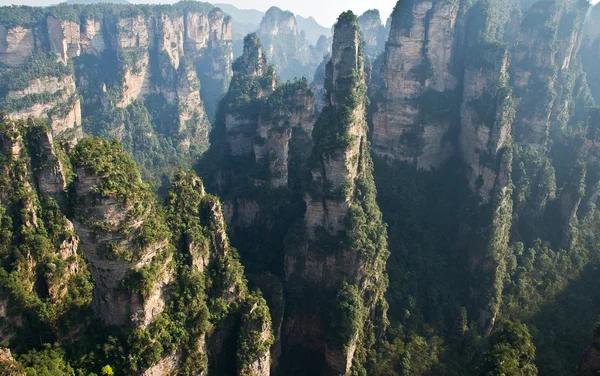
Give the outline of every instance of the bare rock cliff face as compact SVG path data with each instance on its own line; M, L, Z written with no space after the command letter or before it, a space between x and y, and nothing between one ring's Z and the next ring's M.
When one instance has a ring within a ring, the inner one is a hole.
M380 15L378 10L374 9L366 12L358 18L360 28L362 32L365 45L365 55L371 60L375 60L385 49L385 45L389 34L382 22Z
M457 2L445 1L409 1L399 3L392 17L392 23L381 72L384 84L383 97L373 118L373 148L376 155L415 164L417 168L427 170L441 166L454 151L455 146L447 139L453 123L452 100L459 80L451 67L453 62L458 10ZM433 112L423 106L434 98L441 98L440 108Z
M26 62L32 55L35 49L34 33L32 29L21 26L9 27L0 24L0 60L1 62L10 66L17 66Z
M465 70L459 144L462 159L466 166L466 173L470 188L480 196L483 203L489 203L496 189L507 189L509 181L508 171L497 171L498 162L507 148L512 148L510 140L514 115L511 100L511 96L506 86L508 78L508 51L502 47L488 46L479 50L479 61L471 63Z
M299 33L297 22L294 14L288 11L283 11L276 7L271 7L265 14L261 22L260 28L257 33L263 43L268 60L274 65L278 75L285 81L292 80L303 76L307 77L311 77L327 50L328 45L318 44L315 46L310 46L303 33Z
M168 238L158 239L147 244L140 245L138 239L145 223L155 215L152 202L125 202L116 197L104 196L95 193L106 181L105 177L88 171L85 165L76 162L74 166L76 176L75 193L78 204L78 214L74 223L81 240L81 245L95 281L92 305L96 313L106 325L141 327L145 327L151 322L152 318L163 311L167 302L166 286L170 280L173 272L170 265L171 257L167 250ZM130 272L151 265L152 261L160 263L160 277L148 292L142 293L130 290L124 286L124 281Z
M567 2L535 2L524 18L518 32L516 48L512 51L511 74L511 83L513 87L516 108L515 139L518 144L530 146L541 152L546 146L553 122L553 111L560 111L562 103L557 95L562 80L575 60L578 53L583 32L583 22L587 8L574 6L568 8Z

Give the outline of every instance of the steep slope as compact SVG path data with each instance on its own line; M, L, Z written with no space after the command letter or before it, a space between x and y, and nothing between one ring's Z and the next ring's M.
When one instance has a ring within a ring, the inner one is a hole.
M264 46L266 54L269 60L275 67L278 74L284 81L293 80L294 78L311 77L323 57L327 52L328 46L317 42L316 47L310 46L306 39L305 34L300 32L296 19L293 13L287 11L283 11L276 7L271 7L265 14L261 22L260 28L257 34L261 40Z
M224 218L219 200L205 193L202 182L194 174L178 173L169 191L166 207L159 203L141 179L135 164L116 141L109 142L94 138L83 138L68 155L54 142L48 129L32 122L12 121L2 117L2 162L4 170L2 205L1 315L0 338L11 341L10 345L29 372L41 372L49 357L60 356L65 372L101 373L106 367L117 373L152 375L213 373L268 375L270 366L269 348L273 341L270 312L260 293L249 291L235 250L230 247L225 230ZM42 343L56 343L55 347L45 347ZM121 354L111 352L118 348Z
M143 168L144 177L153 180L156 186L162 186L178 164L187 165L208 147L209 118L214 118L217 100L226 88L231 74L231 18L209 4L185 2L166 7L147 7L124 5L61 5L44 9L9 7L1 8L0 35L0 61L5 64L0 72L3 76L0 107L13 118L46 117L55 136L75 142L82 137L82 130L89 134L118 138Z
M452 69L455 40L460 33L453 31L460 24L458 3L451 1L411 1L399 2L392 15L391 31L382 64L381 73L384 83L382 90L382 99L376 103L378 108L373 117L373 149L376 155L409 162L416 164L418 169L427 170L441 166L455 150L451 137L456 119L456 91L458 84L458 77Z
M584 34L581 50L581 58L584 69L588 79L587 80L596 103L600 103L600 88L599 84L600 80L600 76L598 72L595 68L595 64L600 56L600 28L598 27L600 19L600 5L596 4L596 6L588 13L585 25Z
M544 316L560 290L596 265L594 260L559 266L584 254L595 254L593 234L598 222L589 215L595 212L597 185L595 141L596 117L589 88L598 80L584 74L579 52L589 3L572 1L479 1L475 2L403 1L397 3L382 64L382 87L369 90L372 103L372 136L380 207L390 228L391 257L388 266L391 287L387 295L392 323L427 332L430 324L438 328L437 333L457 346L446 351L444 364L451 364L453 355L468 351L476 332L487 334L499 319L510 318L546 329L532 332L534 343L540 347L538 368L542 374L565 374L574 362L572 354L561 358L554 347L566 349L583 338L568 338L566 323L560 325L560 339L548 334L551 319ZM459 335L448 317L463 316L466 324ZM467 362L457 368L466 374L474 371ZM558 280L533 286L551 275ZM554 311L569 312L565 301Z
M327 66L325 86L326 94L326 106L316 123L313 132L314 145L309 163L312 177L305 198L307 208L302 225L292 232L285 255L285 283L287 308L283 329L284 356L291 362L289 372L296 374L331 372L345 374L352 368L358 372L364 365L365 350L373 345L375 333L381 333L385 328L386 303L383 294L388 283L383 270L388 256L385 227L376 203L367 136L364 60L357 17L350 12L341 15L335 27L332 57ZM314 359L307 364L305 357Z
M383 24L378 9L373 9L368 11L367 11L360 16L358 18L360 28L363 35L363 40L365 44L365 55L373 61L384 51L388 35L388 32Z

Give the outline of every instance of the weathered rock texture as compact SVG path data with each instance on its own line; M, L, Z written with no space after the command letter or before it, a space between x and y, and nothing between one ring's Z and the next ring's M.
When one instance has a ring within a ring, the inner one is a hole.
M441 166L455 150L455 145L451 142L449 134L454 126L458 78L452 66L456 54L455 43L458 9L457 3L450 1L408 1L399 2L392 17L392 24L381 70L381 74L384 84L382 91L383 99L377 104L378 108L373 117L373 149L376 155L409 162L416 165L418 169L427 170Z
M284 358L298 351L314 353L313 365L295 365L305 370L311 369L316 372L332 372L345 374L350 371L355 353L362 351L362 346L366 346L369 330L382 323L385 310L379 310L385 288L384 267L387 256L386 231L382 225L379 210L373 201L374 197L370 155L367 140L365 71L357 18L350 11L341 15L335 27L332 57L327 66L325 85L326 105L313 130L313 149L310 164L312 171L311 187L305 197L306 209L303 226L293 235L295 240L286 250L285 259L286 298L289 304L283 326ZM345 299L348 291L353 292L364 322L328 322L328 317L343 316L335 302L336 298ZM364 221L372 229L365 244L354 243L354 234L361 231L352 221ZM338 245L326 246L327 239L336 239L346 236L348 240ZM345 329L344 334L336 333L341 327ZM315 302L316 296L320 296L319 301Z
M193 362L196 375L223 374L238 362L238 369L230 374L270 375L270 347L273 342L272 327L269 309L259 294L248 291L242 267L229 243L222 208L218 198L206 194L202 181L194 174L178 173L168 195L168 206L163 208L141 179L135 164L116 141L110 142L95 138L84 138L67 154L62 145L54 144L49 128L31 121L12 121L3 116L0 123L0 167L5 178L0 180L0 226L2 230L0 260L3 282L0 288L0 339L11 340L17 331L45 330L69 312L78 311L82 317L70 320L70 327L55 329L59 344L93 340L80 338L91 323L119 330L133 346L146 346L158 340L157 329L166 322L185 328L186 334L178 339L169 338L170 351L161 352L150 362L140 359L141 352L127 349L128 365L114 371L130 374L159 375L176 374ZM7 352L1 352L0 362L6 371L11 359ZM21 247L12 249L6 245L18 240ZM66 184L72 180L72 188L66 193ZM236 351L235 345L245 343ZM13 230L11 223L19 224Z
M294 78L311 77L323 57L327 52L329 48L329 43L323 43L328 39L324 37L317 42L316 46L311 46L305 38L304 34L299 32L297 23L294 14L288 11L283 11L276 7L271 7L265 14L261 22L260 28L257 33L261 40L264 46L266 54L270 62L275 66L278 76L285 80L293 80Z
M146 102L148 112L161 112L157 105L157 100L173 112L163 118L156 116L149 119L155 127L153 137L165 136L174 140L174 146L184 153L194 150L204 151L208 147L209 118L214 118L216 102L225 90L231 75L231 18L218 9L203 3L180 4L147 12L135 6L118 6L114 9L96 7L90 12L86 6L61 6L78 17L61 18L62 11L53 11L53 7L37 13L24 25L0 25L0 61L9 66L2 73L13 76L13 82L4 90L0 90L0 105L14 118L47 118L55 136L76 140L82 137L81 127L84 118L94 118L86 132L108 134L121 140L133 139L121 112L137 102ZM101 129L97 117L104 119L109 129ZM41 61L42 57L57 63L46 64ZM120 127L126 128L115 132Z
M388 36L388 32L382 22L379 11L375 9L366 12L358 17L360 29L363 35L363 39L365 46L365 54L369 59L374 60L385 50L385 46Z
M567 2L540 2L535 3L523 19L519 29L516 46L512 52L511 77L517 114L515 124L515 139L518 144L531 146L540 151L544 149L551 129L552 113L561 107L560 99L557 95L562 80L575 60L581 43L582 31L587 8L572 5Z

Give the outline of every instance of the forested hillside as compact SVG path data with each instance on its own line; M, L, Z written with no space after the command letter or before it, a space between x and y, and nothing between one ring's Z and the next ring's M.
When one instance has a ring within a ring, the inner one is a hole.
M0 6L0 375L455 375L594 375L600 371L599 334L600 213L597 209L600 186L600 48L600 7L583 0L399 0L386 26L376 9L358 16L350 10L339 15L331 40L323 36L313 48L294 15L272 6L256 31L244 36L239 58L233 59L234 21L218 7L190 0L171 5L63 4L47 8Z

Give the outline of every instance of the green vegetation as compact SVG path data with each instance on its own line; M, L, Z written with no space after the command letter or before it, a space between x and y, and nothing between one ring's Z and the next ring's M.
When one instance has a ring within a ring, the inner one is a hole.
M74 71L72 64L65 64L57 60L55 56L51 54L45 54L41 53L35 55L25 64L17 68L0 70L1 77L0 92L0 96L5 97L10 91L18 91L26 89L33 80L46 78L50 79L55 78L60 82L64 76L72 75Z
M35 142L35 133L47 131L44 125L37 125L33 123L14 122L2 117L0 136L7 143L0 157L0 166L4 172L0 184L1 189L7 193L5 204L1 206L2 249L0 253L0 280L6 295L13 307L11 310L21 311L41 321L43 327L53 323L69 310L85 307L91 301L92 281L81 257L76 253L68 254L68 249L58 252L68 245L76 235L55 201L36 192L29 167L32 160L39 166L39 162L34 145L23 143L22 139ZM13 158L10 148L11 143L21 144L20 154ZM75 265L82 265L78 274L69 271Z
M532 363L535 357L535 348L531 341L531 337L525 325L508 321L500 324L498 326L492 334L490 340L490 348L485 357L480 374L487 376L534 376L538 374L536 366Z
M63 350L56 343L54 346L46 345L39 351L33 350L30 352L19 357L18 360L24 368L27 376L43 376L58 375L75 376L75 373L73 369L65 360L65 355Z
M274 340L272 329L271 317L267 303L259 292L250 294L246 299L245 307L242 314L242 326L238 340L237 357L238 370L240 370L240 374L246 376L252 376L249 367L251 363L268 353Z
M364 305L358 287L344 282L337 295L333 310L329 313L331 314L329 328L330 332L328 338L331 342L332 347L344 348L347 349L357 338L361 328L364 324Z

